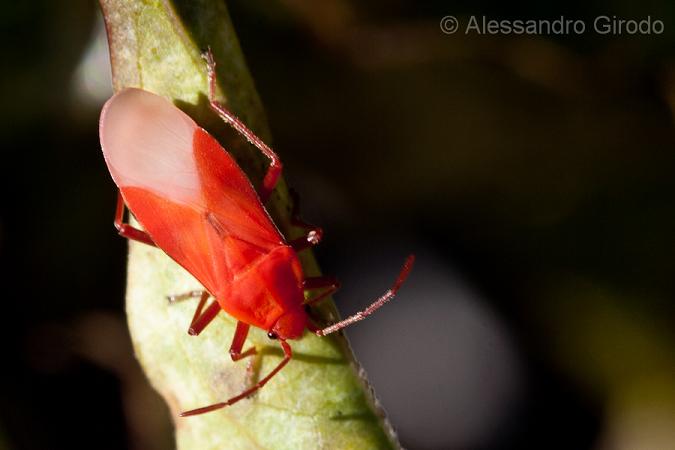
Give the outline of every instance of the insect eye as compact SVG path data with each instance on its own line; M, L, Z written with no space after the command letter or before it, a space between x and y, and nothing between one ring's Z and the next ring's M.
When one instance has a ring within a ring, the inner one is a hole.
M278 336L276 332L272 331L271 331L267 333L268 338L274 340L278 339Z

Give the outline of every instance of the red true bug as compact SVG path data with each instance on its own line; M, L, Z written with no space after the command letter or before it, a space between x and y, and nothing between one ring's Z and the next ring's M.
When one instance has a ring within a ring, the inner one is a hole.
M166 99L141 89L129 88L114 95L103 107L100 120L100 141L107 165L119 192L114 225L122 236L160 248L200 281L206 290L168 297L170 301L193 297L201 297L188 331L192 335L198 335L222 309L238 320L230 351L233 361L256 354L256 348L241 352L251 325L266 330L270 339L279 339L285 355L277 367L252 387L227 401L185 412L181 416L195 415L225 407L251 395L265 384L288 363L293 353L287 340L300 338L306 328L320 336L332 333L366 317L393 297L410 272L414 261L414 255L409 255L393 286L365 310L324 329L317 328L308 317L303 306L319 301L337 290L339 283L332 277L304 277L296 252L318 243L322 235L321 229L301 222L294 216L294 223L308 230L307 236L287 243L272 221L263 205L275 187L283 167L273 151L215 99L215 63L210 52L206 53L210 105L217 114L263 153L271 162L257 195L246 176L220 144L188 116ZM142 226L143 231L123 222L125 205ZM304 290L325 289L320 294L305 302ZM210 295L216 299L206 307Z

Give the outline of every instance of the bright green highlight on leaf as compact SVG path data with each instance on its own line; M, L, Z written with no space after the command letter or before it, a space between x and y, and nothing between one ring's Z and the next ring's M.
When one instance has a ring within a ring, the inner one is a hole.
M182 450L235 449L389 449L398 445L380 410L376 407L345 340L339 336L320 338L309 334L299 341L291 341L295 358L254 397L218 411L194 417L178 418L179 412L226 400L246 389L252 381L247 379L247 364L252 363L254 377L259 379L273 369L282 356L280 346L269 340L262 330L252 329L245 348L255 344L261 356L232 363L228 353L236 322L224 312L197 337L188 336L187 329L196 306L196 299L169 305L165 296L201 288L196 280L159 250L134 242L130 244L127 293L127 316L136 353L152 384L168 402L176 424L177 447ZM115 90L136 86L169 98L217 137L256 182L267 162L261 154L233 134L208 108L205 64L199 55L209 45L217 58L220 99L266 141L270 138L261 105L248 72L224 3L219 0L175 1L101 0L108 30ZM289 239L296 236L288 222L289 201L285 184L281 182L267 207L282 231ZM338 318L331 300L317 309L326 323ZM311 252L302 252L303 265L308 276L319 273Z

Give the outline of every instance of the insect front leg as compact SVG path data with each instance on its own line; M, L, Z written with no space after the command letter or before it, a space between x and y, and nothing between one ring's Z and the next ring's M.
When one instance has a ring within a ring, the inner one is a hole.
M209 90L208 95L211 108L220 116L222 120L230 125L248 141L262 152L270 161L270 165L263 179L262 187L259 190L258 195L264 204L274 189L278 181L282 171L283 166L276 153L257 136L240 120L220 103L216 100L216 64L210 48L203 56L207 63L207 70L209 85Z
M240 360L249 356L257 356L257 349L253 346L244 352L242 350L250 328L250 325L238 320L229 353L232 360L235 362ZM255 358L251 358L248 362L246 369L246 386L250 386L252 382L254 374L254 368Z
M289 344L285 341L280 341L284 353L284 357L280 363L265 377L253 386L240 394L226 401L181 413L180 416L183 417L202 414L222 408L233 404L241 400L250 396L260 389L284 367L290 360L292 356L292 350Z
M309 277L304 280L302 286L304 290L326 289L305 302L305 305L310 305L318 302L331 295L339 289L340 285L339 281L334 276L320 276L316 277Z
M241 321L237 321L237 325L231 346L229 352L232 359L235 362L248 356L256 355L257 351L255 347L251 347L246 352L242 352L243 347L249 331L250 325L245 323Z
M125 238L138 241L152 246L156 246L152 239L145 231L135 228L129 224L123 222L125 207L124 199L118 190L118 197L114 222L115 227L120 235Z
M309 318L307 325L308 329L312 332L320 330L313 318L311 316L311 312L309 308L310 305L317 303L322 300L331 295L339 289L340 285L339 281L334 276L319 276L315 277L309 277L303 280L303 290L308 290L325 289L321 292L320 292L306 301L304 305Z

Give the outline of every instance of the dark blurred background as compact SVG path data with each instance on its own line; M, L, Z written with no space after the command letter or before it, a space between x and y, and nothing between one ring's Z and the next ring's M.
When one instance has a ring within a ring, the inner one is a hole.
M675 129L675 4L667 0L507 3L494 1L230 0L228 6L273 129L275 147L284 161L288 180L302 196L305 218L322 225L328 234L317 252L324 271L340 276L344 289L335 297L343 314L364 306L389 283L406 253L416 251L419 263L397 301L348 332L359 360L363 363L405 447L412 449L675 449L674 255L675 247ZM115 190L100 153L96 126L100 107L111 92L106 42L96 3L85 0L2 2L1 140L4 151L0 240L4 304L0 382L0 449L172 449L172 427L164 403L152 392L133 357L123 313L126 243L112 231ZM463 28L471 16L499 19L579 19L587 25L584 34L532 36L443 34L438 23L446 15L456 16ZM591 29L597 15L663 21L664 33L649 35L600 35Z

